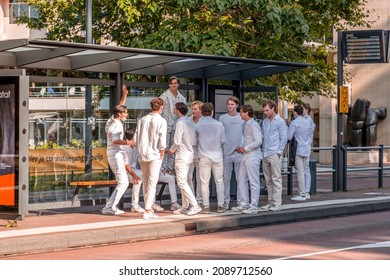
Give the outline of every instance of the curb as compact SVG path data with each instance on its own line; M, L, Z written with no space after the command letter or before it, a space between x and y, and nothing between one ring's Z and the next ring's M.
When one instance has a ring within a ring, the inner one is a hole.
M30 253L38 253L62 250L92 246L130 242L164 238L170 237L181 236L186 234L185 225L181 223L152 223L154 224L131 226L127 226L110 228L86 230L69 232L43 234L8 238L1 240L0 251L0 256L25 254Z
M317 207L318 206L296 209L288 209L277 212L267 212L263 211L257 214L244 216L242 215L237 216L219 217L216 218L211 221L207 220L197 221L196 228L197 232L210 232L225 229L230 229L244 227L265 225L291 222L295 222L314 219L318 219L348 215L364 214L365 213L390 210L390 204L389 200L381 200L377 201L358 202L342 205L332 205Z

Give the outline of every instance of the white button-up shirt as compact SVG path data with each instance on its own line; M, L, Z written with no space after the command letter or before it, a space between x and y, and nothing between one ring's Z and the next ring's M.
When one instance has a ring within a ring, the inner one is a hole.
M124 130L122 122L111 117L107 122L106 125L105 129L107 134L107 154L108 156L112 156L119 152L124 152L122 145L117 145L113 143L114 141L119 140L123 140L124 132Z
M263 156L265 157L270 156L276 153L282 156L287 140L287 126L285 121L279 115L275 115L275 116L271 122L269 118L265 118L262 122L263 146Z
M185 97L178 92L177 97L175 97L173 93L169 89L163 93L160 97L164 102L164 107L161 116L166 120L167 124L167 128L168 132L170 132L175 129L175 124L178 118L174 111L175 103L180 102L186 103L186 101Z
M221 122L214 119L210 116L203 116L195 126L196 140L198 148L198 158L206 158L210 159L213 163L217 163L223 161L223 153L222 146L226 141L224 127Z
M160 114L156 113L149 113L149 114L140 119L137 124L137 128L134 136L134 140L137 145L139 157L140 162L147 162L160 159L160 151L166 149L166 143L167 125L165 119L162 118Z
M288 140L291 140L293 136L294 136L297 142L297 149L296 154L300 156L305 157L309 156L311 151L312 134L310 126L312 126L311 125L308 119L307 119L302 116L297 116L290 124L288 128Z
M174 138L174 143L171 148L172 151L176 152L175 157L177 159L179 159L189 164L193 162L194 151L193 148L196 142L195 137L195 126L193 121L188 117L182 117L177 120L176 127Z
M243 154L243 159L244 161L249 158L252 157L262 158L261 148L260 147L262 143L262 135L260 126L257 121L256 121L252 118L247 121L246 121L244 129L244 146L245 151Z

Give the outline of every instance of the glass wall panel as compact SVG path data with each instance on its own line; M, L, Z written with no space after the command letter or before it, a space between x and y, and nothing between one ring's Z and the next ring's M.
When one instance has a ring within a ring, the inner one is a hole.
M69 206L75 189L70 186L70 182L82 180L85 176L85 129L87 121L85 115L85 85L43 84L31 83L30 88L29 138L30 160L30 203L66 202L65 206ZM109 179L109 169L106 154L107 139L105 129L106 122L111 117L109 101L110 88L106 86L92 86L93 98L92 157L92 179ZM137 121L142 117L150 112L150 101L153 97L161 95L166 89L156 88L139 88L131 87L126 103L128 109L129 117L124 123L125 129L129 127L135 130ZM97 200L108 197L108 190L102 189L81 189L79 196L80 200ZM179 90L186 98L189 105L195 98L195 90Z

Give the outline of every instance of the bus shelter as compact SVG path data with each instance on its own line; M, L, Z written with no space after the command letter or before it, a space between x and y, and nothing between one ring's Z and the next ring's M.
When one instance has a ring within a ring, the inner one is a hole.
M110 176L105 154L105 142L104 123L109 118L112 109L119 101L123 83L129 87L131 93L126 103L130 117L126 126L134 126L137 120L149 111L148 105L151 98L167 88L166 77L177 76L181 81L180 89L190 102L196 99L215 104L216 114L223 113L227 97L235 94L242 102L246 81L256 78L306 68L308 64L233 57L207 55L132 48L40 40L18 39L0 41L0 151L0 217L16 219L23 219L29 208L29 204L42 201L47 204L51 202L47 194L62 188L63 200L67 201L67 193L68 181L89 176ZM231 81L231 86L210 85L210 81L222 81Z

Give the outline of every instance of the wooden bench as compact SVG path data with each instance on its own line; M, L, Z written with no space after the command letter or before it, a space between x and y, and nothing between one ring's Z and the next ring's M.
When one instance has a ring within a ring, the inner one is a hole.
M78 199L78 195L81 188L103 187L109 187L109 195L111 196L117 185L117 181L115 180L97 180L95 181L74 181L70 182L70 186L75 187L75 189L71 202L71 206L73 207L74 206L77 199ZM159 200L161 205L162 197L162 195L164 191L167 184L167 183L158 181L160 182L156 184L161 186L159 191L157 195L156 196L156 200ZM133 185L131 182L128 187L132 189ZM120 205L123 209L123 200L121 200Z

